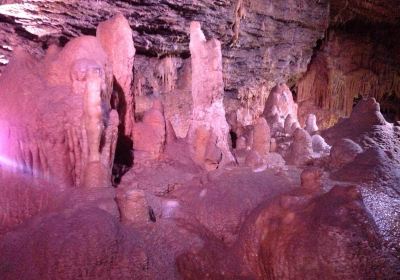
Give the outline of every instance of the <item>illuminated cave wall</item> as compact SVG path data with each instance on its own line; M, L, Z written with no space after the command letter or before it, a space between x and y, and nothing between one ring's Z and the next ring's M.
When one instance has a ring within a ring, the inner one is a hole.
M355 104L363 97L373 97L380 103L382 112L387 120L392 122L400 120L400 54L399 49L400 39L398 35L400 31L400 5L394 1L385 1L333 0L330 6L330 26L327 31L324 39L320 41L316 48L307 72L299 81L296 86L297 100L299 104L299 119L303 123L308 113L315 113L318 118L318 124L322 129L331 126L341 117L349 116Z

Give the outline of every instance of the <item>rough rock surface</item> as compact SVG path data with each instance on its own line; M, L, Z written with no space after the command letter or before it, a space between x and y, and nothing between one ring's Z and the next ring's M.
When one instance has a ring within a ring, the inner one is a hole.
M166 132L165 119L163 113L163 108L161 102L158 100L154 100L152 108L144 113L142 122L137 122L133 129L133 144L135 160L135 163L144 163L148 161L154 160L158 160L163 152L165 141L166 136Z
M379 110L379 105L371 98L366 100L362 100L355 108L349 118L343 119L333 127L325 131L324 135L327 142L332 144L339 143L345 138L350 139L356 143L362 148L362 152L357 154L353 161L347 163L337 171L331 173L331 177L341 181L349 181L354 182L363 186L362 190L365 203L368 209L374 217L381 232L385 239L390 245L395 252L400 252L397 239L398 233L400 212L398 210L399 203L400 169L400 159L399 148L400 131L398 127L384 121L383 117Z
M3 279L23 279L27 277L31 279L75 279L79 278L96 279L128 279L134 276L144 279L150 279L149 272L146 267L148 261L142 245L137 241L137 234L122 227L116 219L102 210L94 208L87 208L47 215L31 221L29 225L3 237L0 243L1 257L0 274ZM54 238L61 235L63 238ZM20 250L21 246L25 250Z
M244 262L248 264L258 279L294 279L305 278L350 279L381 278L394 279L399 273L398 261L385 249L374 222L371 218L362 202L360 192L354 187L342 187L336 186L328 193L314 197L307 195L291 194L285 195L273 203L259 208L247 221L242 233L242 242L239 246L243 252Z
M294 102L292 93L286 84L280 84L273 88L266 101L264 111L263 113L268 122L271 127L278 123L280 124L280 131L284 128L285 121L289 114L292 117L293 121L297 121L297 104Z
M363 149L358 144L351 140L349 139L343 138L333 146L330 153L330 167L334 168L338 168L343 166L345 164L350 162L354 160L355 157L359 154L363 152Z
M270 150L270 129L266 120L262 117L256 121L256 122L254 126L253 137L252 150L256 151L257 152L263 157L267 155Z
M312 145L313 151L314 153L318 153L322 155L325 154L329 154L331 149L331 146L328 145L323 137L317 134L316 134L311 137L312 141Z

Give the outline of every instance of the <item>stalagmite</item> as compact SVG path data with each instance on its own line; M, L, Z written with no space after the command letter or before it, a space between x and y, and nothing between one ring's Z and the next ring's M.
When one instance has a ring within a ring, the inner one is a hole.
M330 150L331 147L326 143L324 138L321 136L317 134L316 134L311 137L312 139L312 144L313 152L318 154L322 156L323 155L329 154Z
M284 125L284 129L285 133L289 135L293 134L294 130L296 130L292 128L297 128L299 125L296 119L290 114L288 114L285 119Z
M192 120L188 135L188 141L193 159L197 163L207 168L215 168L219 165L213 164L207 167L206 160L206 150L204 147L215 138L215 145L220 150L222 157L219 163L223 165L235 161L231 153L228 142L229 128L225 116L225 110L223 104L223 100L224 86L222 76L222 62L221 45L219 41L214 38L207 42L198 22L192 22L190 28L190 48L192 64L192 87L193 107Z
M310 114L307 116L305 128L304 129L311 135L315 134L318 130L317 121L316 116L314 114Z
M291 134L292 130L292 125L297 122L297 104L294 102L292 94L289 88L284 84L279 84L273 88L271 92L266 101L263 114L267 121L271 129L271 135L276 136L283 133Z
M293 141L289 149L289 154L287 158L287 160L289 164L298 165L302 165L306 163L310 160L312 159L312 140L310 135L303 129L299 128L297 129L296 129L293 135Z
M152 108L144 113L143 120L142 122L137 122L133 130L135 163L141 164L145 164L152 161L159 160L164 148L165 143L166 139L166 128L165 121L162 104L159 100L154 100Z
M134 43L132 37L132 31L126 18L121 14L117 14L116 16L106 21L99 24L96 35L107 54L112 67L112 71L115 79L114 81L122 91L125 100L122 101L124 105L124 110L120 112L120 116L123 122L125 135L129 137L131 136L134 123L134 97L131 89L133 78L133 66L135 51Z
M261 117L256 121L256 122L253 129L253 137L252 150L258 152L261 157L263 157L267 155L270 150L270 144L271 136L269 127L265 118Z

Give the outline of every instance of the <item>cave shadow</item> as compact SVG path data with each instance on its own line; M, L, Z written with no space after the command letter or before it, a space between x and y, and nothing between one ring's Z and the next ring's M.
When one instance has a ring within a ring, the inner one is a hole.
M125 124L124 122L127 111L127 104L122 88L116 80L114 77L113 85L113 89L111 97L111 108L117 110L120 120L118 128L118 135L115 154L113 166L112 171L113 184L114 186L118 185L121 181L122 176L133 166L133 141L129 137L125 135Z

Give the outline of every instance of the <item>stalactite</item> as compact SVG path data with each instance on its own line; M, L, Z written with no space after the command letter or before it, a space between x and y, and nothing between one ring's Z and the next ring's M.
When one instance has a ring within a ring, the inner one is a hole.
M238 40L239 40L240 30L240 26L242 19L244 19L246 15L246 11L244 3L245 0L237 0L234 12L234 22L232 27L233 33L233 35L231 41L231 46L235 46L236 45Z
M260 86L248 87L243 87L238 90L238 98L241 104L240 113L238 113L238 121L244 125L249 125L254 123L252 122L262 115L264 108L264 106L269 94L269 89L264 85L258 85Z
M162 83L162 87L164 92L169 92L175 89L178 77L177 72L177 63L175 58L171 56L168 56L161 60L161 61L158 66L158 75Z

